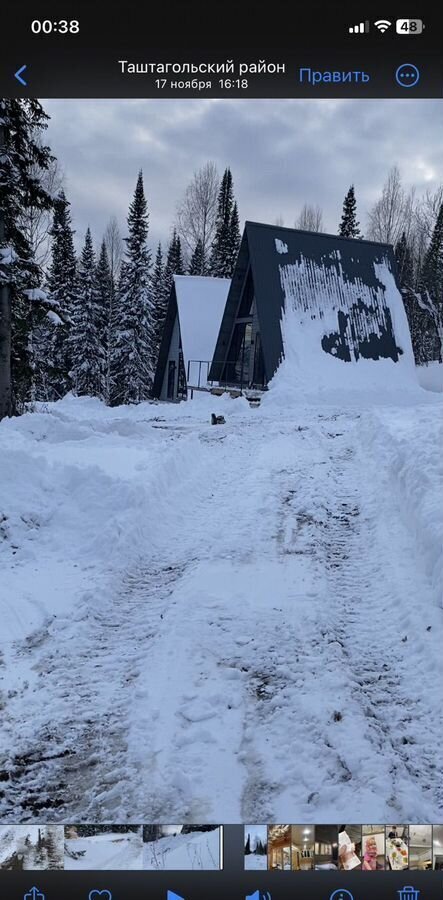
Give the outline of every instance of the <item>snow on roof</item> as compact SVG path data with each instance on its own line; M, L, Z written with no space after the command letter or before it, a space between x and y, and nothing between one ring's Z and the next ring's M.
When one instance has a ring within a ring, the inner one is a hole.
M230 285L230 279L199 276L176 276L174 278L185 368L186 371L188 362L194 360L212 361L213 355Z

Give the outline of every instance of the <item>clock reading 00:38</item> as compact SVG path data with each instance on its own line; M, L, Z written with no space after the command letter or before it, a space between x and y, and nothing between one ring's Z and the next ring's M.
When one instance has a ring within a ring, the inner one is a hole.
M79 20L64 20L54 21L46 19L47 20L36 20L31 21L31 31L35 34L43 34L47 35L52 33L69 34L75 34L79 33Z

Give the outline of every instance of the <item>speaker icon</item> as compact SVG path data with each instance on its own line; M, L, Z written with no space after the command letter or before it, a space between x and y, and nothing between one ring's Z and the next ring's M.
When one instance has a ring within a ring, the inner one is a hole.
M246 900L272 900L271 895L269 891L263 892L258 891L260 890L256 890L253 894L249 895L246 896Z

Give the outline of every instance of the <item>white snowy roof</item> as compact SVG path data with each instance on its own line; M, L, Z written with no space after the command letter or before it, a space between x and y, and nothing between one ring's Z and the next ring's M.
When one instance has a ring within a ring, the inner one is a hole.
M188 362L193 360L212 361L215 347L230 285L230 279L199 276L175 276L174 278L185 368L187 372Z

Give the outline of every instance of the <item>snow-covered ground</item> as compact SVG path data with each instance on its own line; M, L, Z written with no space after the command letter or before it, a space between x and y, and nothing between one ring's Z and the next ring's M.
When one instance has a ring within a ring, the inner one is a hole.
M443 392L443 364L435 361L428 363L430 364L417 367L417 374L420 385L425 389L436 392Z
M244 829L245 837L245 854L244 863L245 869L260 870L267 870L267 842L268 838L266 825L245 825Z
M245 856L245 870L267 870L267 855L252 853Z
M64 868L70 870L140 870L142 866L143 848L141 828L137 832L117 833L110 832L81 838L70 839L66 841L66 849L64 861Z
M194 832L172 836L163 837L157 840L143 843L143 868L149 870L211 870L220 868L220 829L215 829L210 831Z
M145 404L132 408L108 409L95 400L70 398L0 425L1 702L0 815L3 821L100 822L384 821L439 821L443 809L441 687L442 670L441 537L441 397L429 391L408 389L330 398L325 387L320 402L301 405L281 376L281 394L271 388L260 408L251 410L246 401L200 397L181 405ZM210 411L225 414L226 426L210 426Z
M63 869L64 843L64 833L63 826L45 825L40 826L32 825L8 825L0 827L0 869L15 870L40 870Z

